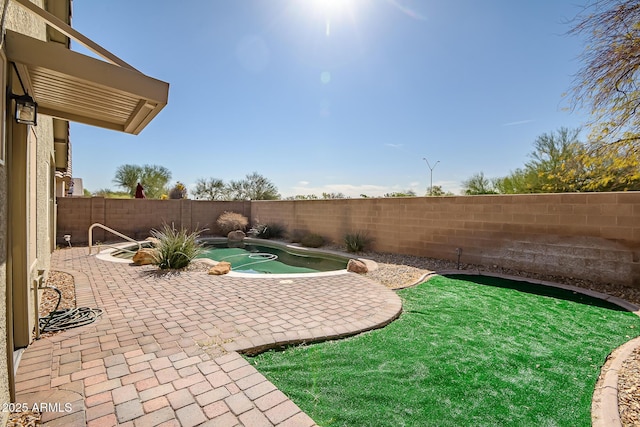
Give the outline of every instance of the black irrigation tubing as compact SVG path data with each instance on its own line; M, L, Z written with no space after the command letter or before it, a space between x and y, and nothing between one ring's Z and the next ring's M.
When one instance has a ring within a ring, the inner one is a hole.
M39 323L40 333L49 332L53 332L83 326L95 322L102 313L102 309L95 309L86 307L58 310L62 298L62 294L60 290L52 286L46 287L52 289L58 293L58 301L54 310L46 316L39 319Z

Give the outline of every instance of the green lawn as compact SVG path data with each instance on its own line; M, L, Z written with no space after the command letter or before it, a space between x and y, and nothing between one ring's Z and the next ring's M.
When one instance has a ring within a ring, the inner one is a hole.
M590 406L596 380L607 355L618 346L639 334L640 318L607 303L567 291L560 291L533 285L486 277L435 277L417 287L398 292L403 300L403 313L400 318L384 328L347 339L269 352L248 359L252 364L322 426L590 426Z

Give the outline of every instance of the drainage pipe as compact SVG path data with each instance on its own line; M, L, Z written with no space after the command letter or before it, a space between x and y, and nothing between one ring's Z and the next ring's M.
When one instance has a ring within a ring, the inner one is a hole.
M34 298L33 296L34 306L35 330L35 340L39 339L40 335L39 316L39 290L41 289L45 279L44 274L46 270L40 269L38 271L38 276L34 279L33 284Z

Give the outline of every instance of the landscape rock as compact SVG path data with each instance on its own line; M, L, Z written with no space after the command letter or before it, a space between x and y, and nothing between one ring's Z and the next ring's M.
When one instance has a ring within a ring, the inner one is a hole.
M241 241L247 236L244 232L240 230L235 230L237 231L232 231L228 233L227 238L230 241Z
M156 258L157 250L153 248L142 248L136 252L131 260L137 265L145 265L154 264Z
M360 274L364 274L368 272L368 269L365 263L359 260L354 259L350 259L348 263L347 268L348 271Z
M222 261L217 264L209 269L208 274L211 275L223 275L229 273L231 270L231 266L230 262Z

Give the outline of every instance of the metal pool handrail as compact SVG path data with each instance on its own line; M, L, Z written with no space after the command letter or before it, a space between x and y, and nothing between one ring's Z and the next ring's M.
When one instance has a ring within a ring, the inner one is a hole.
M101 228L126 240L134 243L138 245L138 251L142 248L141 244L137 241L104 225L100 223L94 223L89 227L88 231L89 251L89 256L92 252L93 244L92 233L94 228L97 227ZM118 247L106 244L106 246L114 248ZM99 249L101 245L98 245Z

